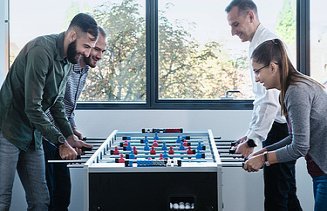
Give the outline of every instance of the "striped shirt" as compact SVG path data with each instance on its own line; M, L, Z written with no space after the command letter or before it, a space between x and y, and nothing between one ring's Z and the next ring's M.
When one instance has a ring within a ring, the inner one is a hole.
M76 128L76 124L74 118L75 115L74 112L76 108L77 102L85 85L86 79L88 74L89 66L85 66L84 68L81 68L79 64L77 64L73 66L73 70L71 72L68 77L68 81L67 81L64 99L65 109L66 115L72 127L72 128ZM54 121L52 116L50 112L46 112L52 122Z

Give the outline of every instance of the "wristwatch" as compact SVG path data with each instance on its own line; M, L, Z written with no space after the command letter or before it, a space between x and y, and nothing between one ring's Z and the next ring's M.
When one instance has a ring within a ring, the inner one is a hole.
M255 147L258 145L256 145L254 140L252 139L248 139L246 143L247 143L248 147Z
M66 141L66 140L63 136L59 136L58 139L57 147L58 146L59 146L65 143Z
M268 151L267 151L263 153L264 157L264 161L266 166L270 166L270 164L268 158Z

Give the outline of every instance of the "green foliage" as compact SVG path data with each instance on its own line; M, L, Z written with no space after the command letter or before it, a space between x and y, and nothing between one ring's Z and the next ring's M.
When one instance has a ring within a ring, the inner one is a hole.
M98 63L98 67L94 70L90 71L86 88L85 93L83 93L83 99L87 100L106 101L145 101L145 67L146 63L145 58L145 19L139 15L139 5L130 0L126 0L119 4L104 4L100 6L93 11L93 15L100 26L104 28L107 34L107 50L101 62Z
M289 45L291 45L295 43L296 39L296 28L295 5L295 1L287 0L284 3L283 7L278 19L277 23L276 30L278 34L283 40L283 41Z
M180 25L169 22L165 15L165 11L160 11L158 26L158 32L159 82L158 87L160 99L216 99L223 95L226 90L233 90L238 89L244 78L244 69L247 69L244 61L248 61L245 56L235 60L231 59L225 51L221 43L211 42L201 45L193 38L191 34ZM103 27L107 34L107 50L102 61L98 63L98 67L90 71L86 87L81 100L92 101L146 101L146 30L145 18L140 13L144 8L133 0L122 0L122 2L113 4L109 3L105 3L96 8L92 13L99 25Z

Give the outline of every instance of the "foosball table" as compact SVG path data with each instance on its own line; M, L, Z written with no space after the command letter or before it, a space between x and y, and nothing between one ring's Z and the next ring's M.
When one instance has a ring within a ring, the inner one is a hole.
M213 135L211 130L196 132L183 132L183 129L144 129L140 132L121 132L116 130L111 133L96 150L83 156L80 162L71 161L70 167L78 167L83 168L85 197L84 204L85 210L97 210L114 211L135 210L150 211L183 210L214 211L222 210L222 166Z

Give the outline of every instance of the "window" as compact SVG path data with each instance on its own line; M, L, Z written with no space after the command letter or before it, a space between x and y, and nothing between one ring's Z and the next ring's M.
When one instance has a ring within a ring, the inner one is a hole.
M324 9L327 5L325 2L317 1L310 1L310 54L311 52L310 61L310 74L312 77L327 86L327 17Z
M248 48L249 42L242 43L237 36L232 37L230 31L225 10L230 0L100 0L32 0L28 1L10 0L10 64L25 43L34 38L41 35L60 32L66 30L71 19L77 12L89 12L107 32L107 51L97 67L90 71L86 86L80 99L84 108L129 108L202 108L225 109L251 109L251 101L253 97L249 74ZM277 0L272 4L264 0L257 0L260 21L268 28L280 36L286 42L295 62L296 49L296 0ZM231 91L226 101L226 91Z
M16 0L10 2L11 14L11 28L10 32L11 41L10 46L11 54L11 63L25 43L37 36L43 35L49 33L58 33L66 30L72 17L79 12L87 12L95 18L100 26L102 26L108 35L107 40L107 50L102 60L94 70L89 71L88 80L85 88L80 100L85 101L108 102L145 102L146 85L145 78L146 67L145 52L145 43L146 39L145 34L145 4L144 0L114 0L110 1L100 0L79 1L75 0L48 1L38 0L25 1L23 2ZM39 12L29 12L34 10Z
M241 91L235 95L236 99L253 99L249 74L248 49L249 42L242 43L237 36L232 37L224 9L229 4L230 0L222 0L218 1L206 0L159 0L158 12L159 16L158 18L159 72L159 89L158 91L159 99L177 99L210 100L220 99L228 90ZM296 47L296 24L295 1L289 1L278 0L271 4L266 1L262 0L260 1L255 1L257 5L260 19L265 26L280 36L288 45L294 56Z

